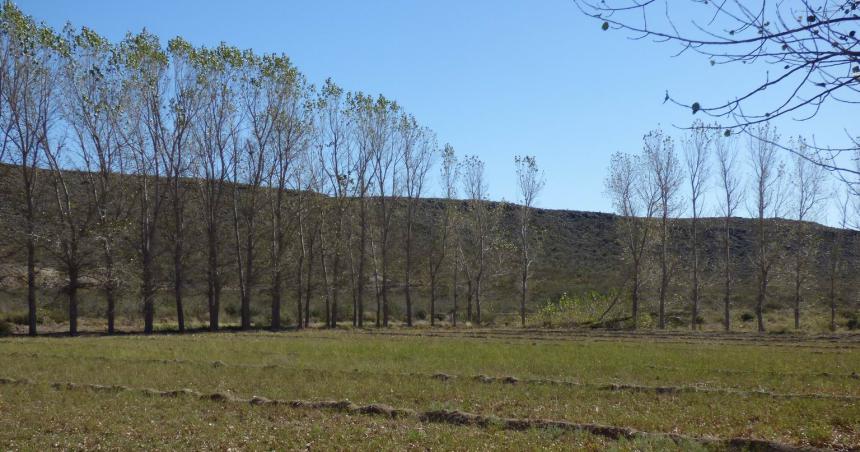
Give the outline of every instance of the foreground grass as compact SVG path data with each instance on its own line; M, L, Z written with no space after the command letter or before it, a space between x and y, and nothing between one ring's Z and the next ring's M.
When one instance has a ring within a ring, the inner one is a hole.
M382 403L415 410L448 409L502 417L543 418L629 427L650 432L676 433L697 437L750 437L818 447L860 447L860 404L857 399L809 398L802 395L860 396L860 380L851 375L860 371L860 346L829 343L724 343L706 339L656 342L641 338L617 341L569 340L535 340L527 334L488 338L370 335L359 332L270 333L140 337L96 337L69 339L0 339L0 377L27 378L41 384L22 386L0 385L0 445L38 449L62 437L76 443L60 442L61 447L90 447L97 444L115 447L142 445L182 447L197 439L206 447L303 448L310 442L324 448L345 448L358 443L367 449L422 447L484 449L502 446L512 449L551 448L666 448L669 444L617 442L590 434L533 430L519 432L434 424L277 407L227 406L199 400L153 399L138 395L55 391L46 385L56 381L216 392L289 400L349 399L356 403ZM691 386L739 391L768 391L788 397L722 392L661 393L605 390L608 383L653 386ZM469 378L478 374L568 381L577 385L484 382ZM458 377L447 379L430 378L436 372Z
M581 449L652 450L681 449L671 441L627 441L615 442L589 434L535 429L525 431L473 428L362 416L351 416L323 411L303 410L280 406L255 407L247 405L217 404L208 401L153 398L122 394L111 395L80 392L59 392L44 386L33 388L4 388L0 394L0 444L5 449L43 450L53 448L82 450L95 448L194 450L210 449L295 450L339 450L357 448L368 450L438 449L483 450L530 450L535 449L562 450Z

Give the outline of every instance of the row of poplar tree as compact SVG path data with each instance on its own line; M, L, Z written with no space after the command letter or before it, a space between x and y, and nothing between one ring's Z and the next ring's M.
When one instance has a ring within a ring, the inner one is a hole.
M354 325L363 326L367 300L376 300L376 325L389 325L395 255L407 325L412 325L416 267L429 276L430 318L434 323L442 274L451 282L456 323L458 287L466 284L467 319L480 323L482 286L486 279L487 256L499 218L488 203L483 161L471 155L458 160L451 145L438 146L435 134L387 97L346 92L328 79L320 88L310 84L285 55L263 55L222 44L214 48L196 47L177 37L163 47L158 37L144 30L113 44L88 28L55 31L37 22L7 1L0 12L0 125L3 135L2 161L17 174L11 187L19 209L10 214L22 219L21 243L26 252L29 333L36 335L37 298L36 269L39 250L48 251L66 274L70 333L77 334L78 296L83 271L95 275L105 300L108 333L115 332L117 298L132 278L139 296L146 334L154 330L156 293L171 290L180 332L186 329L184 302L190 279L203 278L211 329L218 329L222 294L228 282L239 288L241 328L251 328L251 303L263 283L271 300L271 328L281 328L282 299L288 289L294 292L297 327L311 323L310 304L315 292L325 300L324 322L332 328L345 310L339 296L350 294ZM544 183L533 156L514 159L524 198L518 228L523 320L530 262L529 210ZM431 216L427 243L416 253L415 234L418 201L426 192L433 162L440 161L442 197L452 201L461 189L466 202L447 202Z
M658 300L658 327L666 328L666 301L672 297L672 280L690 278L680 286L690 289L682 298L689 301L690 327L697 330L701 321L703 274L720 280L724 329L732 328L732 301L737 298L734 290L742 268L750 272L755 285L754 311L759 331L765 331L765 307L772 294L774 280L779 276L790 280L795 328L800 328L802 309L816 299L826 300L830 313L830 328L835 330L839 292L850 283L846 256L852 255L846 230L856 227L857 199L849 184L831 177L815 150L801 136L783 142L775 127L765 122L753 126L744 138L718 127L697 120L680 140L676 140L658 128L644 135L642 152L636 154L620 153L613 155L605 182L606 190L620 219L618 231L625 255L634 325L639 319L642 290L652 266L656 266L655 290ZM742 257L735 255L739 239L733 231L739 227L736 216L749 216L754 220L752 249ZM828 242L824 243L817 222L829 211L831 220L837 228ZM706 231L715 232L720 251L706 257L703 237ZM682 215L689 217L689 230L679 234L677 218ZM677 249L684 249L684 267L678 267ZM704 216L722 219L718 227ZM784 153L793 157L787 161L782 158ZM823 276L820 271L821 267L829 269ZM824 296L819 296L824 279Z

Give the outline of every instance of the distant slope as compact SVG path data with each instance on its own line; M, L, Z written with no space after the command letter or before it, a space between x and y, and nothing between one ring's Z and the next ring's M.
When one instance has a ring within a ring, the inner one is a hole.
M562 292L577 293L592 290L603 292L622 287L626 281L626 262L617 233L618 216L606 213L537 209L534 213L534 228L541 239L533 270L531 311L547 300L556 299ZM518 300L515 226L518 208L514 205L490 202L490 208L499 209L501 222L499 230L502 252L492 255L484 307L488 312L509 313L515 312ZM0 225L6 233L0 235L0 290L15 291L25 283L23 249L19 241L21 227L16 190L19 175L14 167L0 166ZM722 297L722 219L703 219L704 307L716 309ZM754 245L754 221L735 217L732 221L733 252L737 259L736 302L742 306L750 304L756 292L751 259ZM447 201L436 199L421 199L418 208L416 234L417 245L416 280L418 295L416 311L426 309L428 294L427 252L429 231L436 226L433 220L442 212ZM671 309L683 310L688 292L689 219L674 221L672 251L676 260L673 272ZM190 245L188 287L201 294L204 286L202 233L193 195L189 207L189 229ZM836 229L815 224L811 226L818 241L819 253L807 288L814 300L822 293L828 272L827 257ZM44 288L57 289L63 285L63 277L56 259L44 246L39 252L39 282ZM790 298L789 260L785 257L774 273L772 304L786 306ZM846 245L843 250L846 274L855 275L860 266L860 235L853 231L845 231ZM42 229L42 245L48 245L51 230L55 228L57 219L52 213L47 174L42 174L42 197L45 209L40 222ZM402 297L398 292L402 278L402 228L396 228L394 240L394 304L402 305ZM780 242L787 257L792 250L788 236L789 222L782 220L768 220L770 235ZM133 242L131 233L123 251L129 290L134 288L135 271ZM225 227L223 243L224 263L229 285L236 285L231 279L233 265L230 227ZM440 290L440 313L450 308L449 271L445 271ZM255 301L263 311L268 300L265 294L269 272L262 271L258 282L260 294ZM651 265L644 293L646 305L654 299L655 265ZM98 286L98 260L95 252L85 283ZM169 281L169 255L162 251L159 277L166 285ZM265 236L261 236L258 268L265 269ZM453 201L462 217L468 215L468 205L463 201ZM461 307L465 306L465 284L461 290ZM224 222L230 223L229 209L224 208ZM352 304L348 294L344 293L341 303ZM189 188L193 188L194 180L188 179ZM291 297L294 291L288 289L285 294Z

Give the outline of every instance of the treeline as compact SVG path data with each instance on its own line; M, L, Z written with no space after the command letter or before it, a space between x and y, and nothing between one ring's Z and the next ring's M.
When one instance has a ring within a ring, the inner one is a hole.
M7 225L20 221L22 230L9 231L26 255L29 334L37 333L36 267L43 253L59 264L68 281L63 291L68 300L69 333L77 334L79 288L83 274L95 275L105 302L108 333L114 333L118 295L133 287L138 294L146 334L154 331L156 294L169 291L175 304L177 329L186 330L185 305L190 281L203 280L211 330L219 329L222 295L227 286L239 289L241 328L252 327L251 308L264 293L271 308L271 328L280 329L284 299L293 298L296 327L309 326L312 297L324 299L323 321L332 328L349 311L353 325L363 326L365 310L373 309L376 326L389 326L392 304L404 300L406 325L412 325L416 274L428 275L431 323L437 321L436 301L442 292L453 299L452 322L457 323L464 297L466 320L481 323L482 295L495 257L508 252L520 277L522 319L525 323L530 266L534 258L530 210L544 182L533 156L514 159L523 196L516 227L500 232L499 209L488 203L484 163L475 156L458 157L450 145L440 146L434 133L392 100L359 92L347 92L328 79L321 87L312 86L284 54L261 55L224 44L211 48L193 46L181 38L171 39L164 48L158 37L144 30L113 44L88 28L53 31L6 1L0 13L0 123L3 141L0 159L17 173L5 196L14 202ZM465 206L448 202L432 214L425 240L416 244L416 203L426 195L436 161L445 199L464 197Z
M754 310L758 331L766 331L765 312L778 278L790 283L794 328L801 328L802 311L822 302L829 312L830 328L835 329L840 298L856 299L855 279L845 255L855 255L847 229L856 228L857 200L849 185L831 178L826 168L818 164L814 151L801 136L784 143L774 127L766 122L758 124L742 139L719 127L697 121L679 141L657 128L644 136L642 152L634 154L616 153L612 158L604 185L618 215L618 236L622 246L634 328L640 319L643 287L656 292L658 328L666 328L666 306L672 298L679 297L688 303L690 329L696 330L701 324L703 280L720 280L723 324L725 331L732 329L733 303L739 297L737 283L739 279L752 280L755 297ZM746 214L754 221L752 247L738 256L739 239L736 217ZM836 213L834 233L825 241L816 223L829 210ZM720 252L705 253L705 231L717 234L706 241L719 243ZM722 226L715 228L713 218L703 225L703 215L721 218ZM783 160L783 148L789 149L790 160ZM689 221L678 221L681 215L687 215Z

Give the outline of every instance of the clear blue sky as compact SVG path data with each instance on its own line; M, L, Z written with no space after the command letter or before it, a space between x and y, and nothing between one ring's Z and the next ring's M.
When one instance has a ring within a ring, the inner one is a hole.
M762 67L742 66L711 67L705 58L691 55L673 58L676 47L644 41L632 41L620 32L601 32L600 24L580 15L570 0L511 1L489 0L439 0L435 1L379 0L363 2L348 0L244 1L18 0L23 11L59 29L66 21L91 27L112 40L120 40L126 32L147 28L166 40L179 34L196 45L215 45L221 41L260 52L285 52L314 84L330 77L346 89L377 93L396 99L438 134L441 142L450 142L460 154L476 154L486 161L491 195L494 199L516 200L513 159L514 154L535 155L546 172L547 184L538 204L547 208L610 211L612 206L603 195L603 181L610 154L615 151L638 152L643 134L661 123L664 129L680 136L674 125L687 125L693 118L688 111L661 102L666 89L680 99L705 103L727 100L765 77ZM815 135L819 142L845 143L843 129L858 117L847 113L847 106L833 106L812 122L779 121L783 135Z

